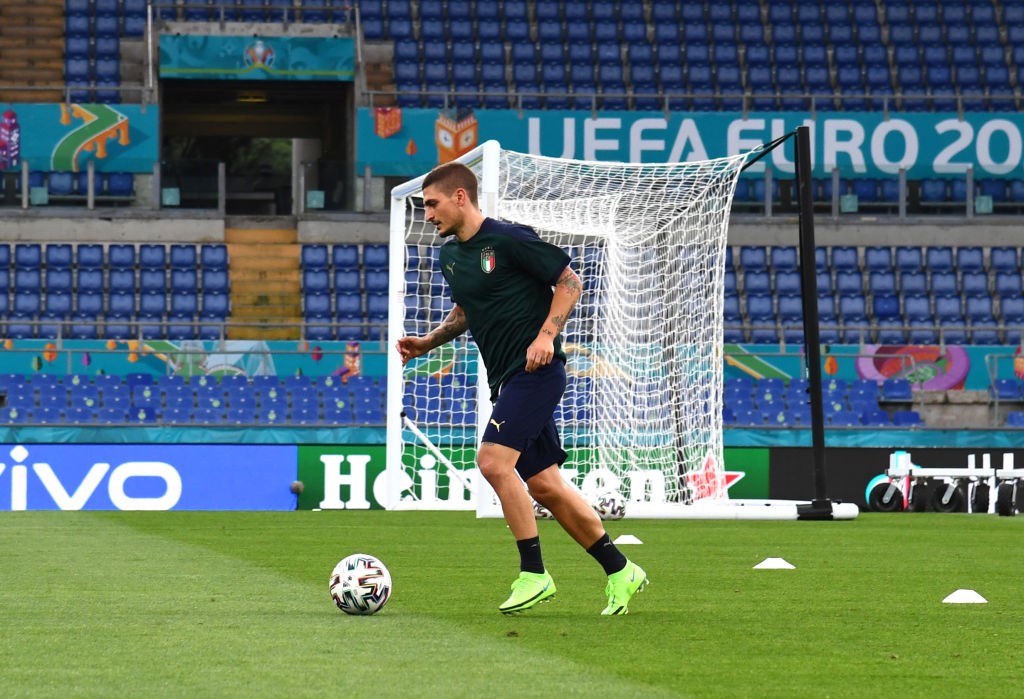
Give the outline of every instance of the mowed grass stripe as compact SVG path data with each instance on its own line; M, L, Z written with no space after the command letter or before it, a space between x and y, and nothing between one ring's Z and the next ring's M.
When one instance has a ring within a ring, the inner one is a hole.
M744 522L628 521L608 523L611 534L635 533L645 544L624 549L647 569L653 581L624 618L601 618L603 575L553 522L540 522L546 561L560 588L555 601L522 615L503 617L495 611L515 573L515 548L503 521L476 519L471 513L349 512L271 513L21 513L3 516L0 662L15 671L0 674L0 695L53 694L137 694L231 696L309 695L337 690L392 696L690 696L711 697L1018 696L1021 663L1013 655L1024 613L1019 542L1024 519L972 515L866 514L854 522ZM330 607L325 578L336 560L355 551L371 552L386 561L395 579L395 596L380 616L347 618ZM986 605L943 605L942 597L960 587L973 587L991 601ZM760 572L751 567L768 556L786 557L797 570ZM45 683L53 669L82 690Z
M434 594L418 589L415 576L403 575L406 557L395 550L397 595L383 614L366 618L345 616L333 608L327 593L327 576L334 561L352 550L332 538L325 518L262 513L21 513L5 515L0 537L4 557L1 589L0 696L270 696L368 692L383 696L550 696L556 694L679 696L676 692L536 647L528 641L535 631L528 619L511 620L496 614L493 584L485 608L469 608L458 573ZM462 623L467 618L485 619L483 626ZM372 514L378 524L389 515Z

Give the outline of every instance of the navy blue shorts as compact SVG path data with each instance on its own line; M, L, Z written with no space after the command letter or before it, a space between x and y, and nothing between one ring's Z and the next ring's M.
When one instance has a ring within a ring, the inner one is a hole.
M522 370L512 375L501 388L482 438L483 442L499 444L521 452L515 469L524 481L552 465L561 465L567 456L561 445L554 418L554 413L565 390L566 376L564 363L555 357L550 364L531 373Z

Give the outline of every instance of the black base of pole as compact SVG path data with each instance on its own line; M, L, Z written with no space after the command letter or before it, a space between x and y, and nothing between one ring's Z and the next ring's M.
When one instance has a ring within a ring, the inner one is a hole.
M833 520L833 513L832 500L827 499L815 499L806 504L801 504L797 506L797 520Z

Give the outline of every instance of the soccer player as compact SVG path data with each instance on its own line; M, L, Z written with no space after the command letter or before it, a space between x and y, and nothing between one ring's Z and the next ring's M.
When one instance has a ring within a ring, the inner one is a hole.
M493 408L477 454L478 469L498 495L506 521L518 544L521 572L511 587L511 596L498 607L503 614L524 610L555 595L556 585L544 565L531 497L549 510L565 531L602 565L608 577L606 615L626 614L630 599L648 582L644 570L630 561L612 543L600 519L579 492L564 481L559 468L566 458L553 417L566 385L565 357L559 336L581 293L581 282L564 251L541 240L533 229L483 216L479 208L476 175L461 163L446 163L429 172L422 184L426 220L434 225L440 238L454 238L440 248L440 265L455 305L444 321L425 336L406 336L396 342L403 364L471 330L487 370Z

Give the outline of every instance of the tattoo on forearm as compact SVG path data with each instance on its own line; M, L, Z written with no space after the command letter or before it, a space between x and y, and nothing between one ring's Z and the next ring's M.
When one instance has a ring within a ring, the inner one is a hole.
M567 317L560 315L553 315L551 318L551 322L555 325L559 332L563 331L566 321L567 323Z
M434 346L439 346L453 340L464 332L466 328L464 315L453 310L430 334L431 341Z

